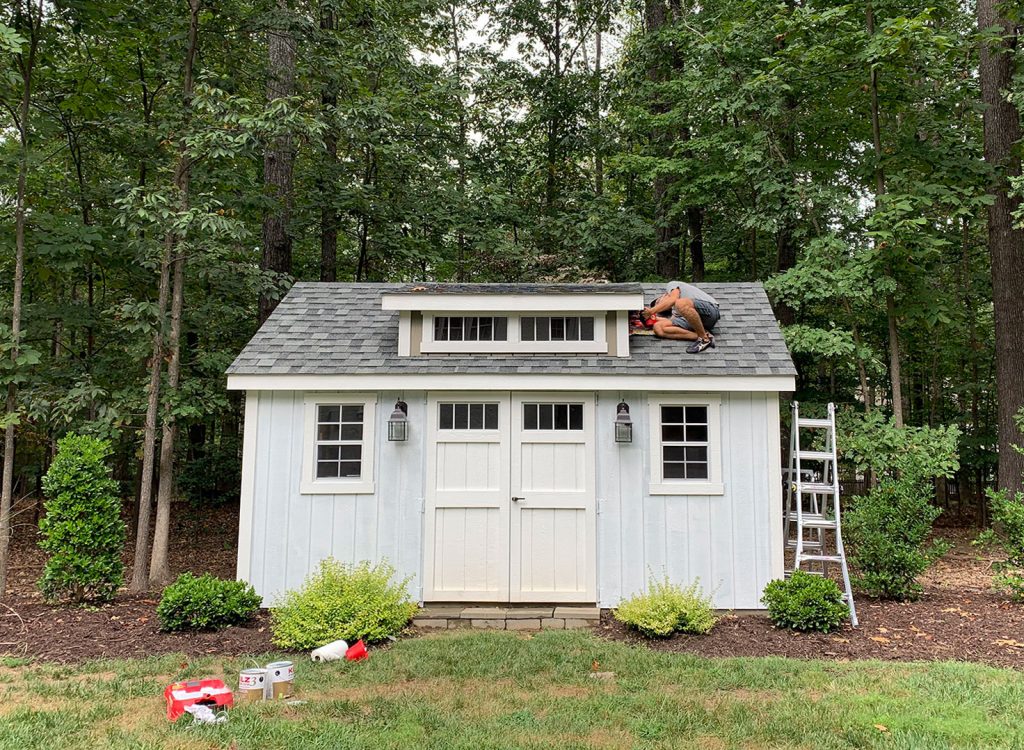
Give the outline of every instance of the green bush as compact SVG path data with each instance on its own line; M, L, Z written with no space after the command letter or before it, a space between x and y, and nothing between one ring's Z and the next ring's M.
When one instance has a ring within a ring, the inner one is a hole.
M998 544L1006 554L1006 560L997 561L993 565L994 572L993 583L995 588L1009 595L1015 601L1024 603L1024 493L1018 493L1012 500L1005 491L989 491L988 495L994 528L984 535L983 541L990 541Z
M45 597L50 600L66 597L74 602L111 600L123 581L122 552L127 531L120 516L121 504L116 483L104 461L111 451L108 441L71 434L59 441L57 454L42 483L46 497L45 516L40 522L41 541L39 545L49 556L39 585Z
M287 592L281 605L272 609L272 642L279 647L293 649L308 649L318 647L335 640L378 642L401 631L417 610L417 605L409 599L406 589L409 578L393 584L394 568L385 562L372 566L367 561L356 565L345 565L331 558L321 561L318 571L309 577L300 589Z
M767 606L769 615L776 626L802 631L818 631L826 633L839 628L848 615L848 607L842 600L842 592L833 580L796 570L788 580L772 580L764 589L762 600Z
M915 578L948 550L949 544L940 540L928 541L934 521L942 512L931 503L931 485L904 477L897 479L886 478L866 496L858 498L844 519L844 534L850 551L849 560L855 571L853 577L855 586L871 596L900 601L917 599L922 589Z
M665 637L677 632L704 634L710 631L716 622L710 596L704 596L697 581L684 588L672 583L667 577L662 581L651 578L646 593L636 595L622 602L614 614L616 619L650 637Z
M209 574L196 577L189 573L184 573L164 590L156 612L164 631L195 630L217 630L245 622L253 618L259 610L261 599L248 582L220 579Z

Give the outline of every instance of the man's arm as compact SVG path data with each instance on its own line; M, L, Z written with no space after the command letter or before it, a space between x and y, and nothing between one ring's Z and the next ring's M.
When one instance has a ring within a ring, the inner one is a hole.
M658 314L673 307L680 295L680 289L676 288L671 291L663 295L658 300L653 306L644 308L642 314L646 317Z

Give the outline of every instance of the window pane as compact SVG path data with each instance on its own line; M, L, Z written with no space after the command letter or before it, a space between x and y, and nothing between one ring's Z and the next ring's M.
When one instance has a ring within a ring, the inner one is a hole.
M550 325L551 341L565 341L565 318L559 317L550 318Z
M331 460L335 461L339 459L341 446L337 445L317 445L317 456L318 460Z
M469 405L469 412L470 416L469 425L469 429L483 429L483 404L478 403Z
M689 425L686 429L687 441L696 442L706 442L708 438L708 429L707 425Z
M552 404L538 404L539 414L539 428L543 430L549 430L553 428L553 421Z
M680 406L661 406L662 418L662 423L682 423L684 420L684 407Z
M529 430L534 430L538 429L538 404L524 404L524 429Z
M449 337L451 341L463 341L463 318L459 317L452 317L449 322Z
M341 440L361 440L363 435L363 427L361 423L342 424L341 431Z
M707 406L685 406L686 416L686 422L690 424L699 423L707 424Z
M684 461L686 458L685 447L681 446L663 446L663 460L668 461Z
M571 317L566 319L566 332L565 337L567 341L579 341L580 318L576 317Z
M532 317L523 317L521 320L521 335L520 337L522 341L535 341L535 319Z
M462 403L460 404L455 404L454 429L468 429L468 404Z
M568 404L557 404L553 405L554 413L554 429L559 430L568 430Z
M340 455L342 460L357 460L361 459L361 454L362 446L358 444L351 445L344 445L340 446Z
M317 441L335 441L339 439L340 433L340 428L338 424L319 424L317 430Z
M359 461L350 461L346 462L344 461L340 463L340 477L359 477L361 474L361 465Z
M582 317L580 320L580 340L585 341L594 341L594 317Z
M475 317L470 317L465 319L464 329L465 339L467 341L477 341L480 339L479 330L479 318Z
M583 404L572 404L569 408L569 426L571 430L583 430Z
M498 404L491 403L485 405L485 428L491 430L498 428Z
M363 405L346 405L342 407L341 417L343 422L352 422L361 423L363 420Z
M662 440L668 442L681 442L685 440L685 428L681 425L666 424L662 426Z
M484 341L491 341L493 337L493 318L487 317L479 318L479 340Z
M665 479L685 479L685 464L679 463L672 463L666 462L663 466L663 475Z
M318 405L318 422L327 423L331 422L336 423L339 421L340 407L337 405Z
M686 463L686 474L688 479L708 479L708 467L706 463Z
M493 341L507 341L507 318L503 317L498 317L494 319L494 332Z
M335 461L318 461L316 469L316 478L335 478L339 476L339 464Z
M550 318L546 317L536 317L536 341L548 341L550 332Z
M439 406L439 421L440 429L453 429L454 425L454 405L450 403L441 403Z
M686 460L692 462L707 462L707 447L702 446L698 447L694 446L685 447L686 455Z
M438 317L434 319L434 341L445 341L448 339L447 330L447 317Z

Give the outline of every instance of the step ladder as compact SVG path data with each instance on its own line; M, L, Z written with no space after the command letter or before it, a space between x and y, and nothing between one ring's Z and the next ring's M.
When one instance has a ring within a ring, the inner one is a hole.
M829 565L840 565L845 592L844 599L849 609L851 625L857 628L858 622L841 532L840 511L840 490L837 465L835 411L834 403L828 403L828 417L824 419L801 418L799 412L799 403L795 400L792 405L792 424L789 465L786 472L785 535L786 548L793 551L793 568L786 571L787 578L794 570L825 576ZM825 448L805 451L801 446L800 428L825 431Z

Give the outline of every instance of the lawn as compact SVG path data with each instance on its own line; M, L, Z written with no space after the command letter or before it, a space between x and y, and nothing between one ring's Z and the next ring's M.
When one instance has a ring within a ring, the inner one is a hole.
M302 748L531 748L608 747L979 748L1020 747L1024 742L1024 683L1019 672L963 663L822 662L769 658L707 659L689 655L661 653L595 637L586 632L545 631L530 637L504 632L455 632L401 641L361 662L317 665L299 660L296 687L301 704L267 703L235 708L223 726L170 725L163 716L162 689L171 680L216 674L232 681L251 660L208 658L187 664L174 655L138 660L95 661L82 666L34 665L8 659L0 670L0 748L56 750L67 748ZM615 676L603 680L590 677L594 667Z

